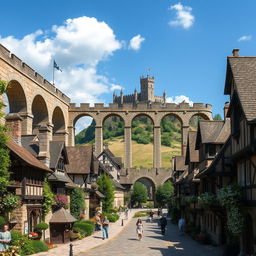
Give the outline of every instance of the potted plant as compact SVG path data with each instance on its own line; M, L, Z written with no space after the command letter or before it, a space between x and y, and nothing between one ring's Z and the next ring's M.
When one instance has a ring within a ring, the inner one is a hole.
M43 222L40 222L42 223L38 223L35 227L35 230L38 234L39 238L43 237L42 236L43 233L45 238L45 230L48 229L49 225L47 223Z

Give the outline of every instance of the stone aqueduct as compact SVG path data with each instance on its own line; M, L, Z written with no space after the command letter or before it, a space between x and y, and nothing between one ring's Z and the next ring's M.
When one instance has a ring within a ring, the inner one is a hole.
M171 177L171 169L168 170L161 168L161 135L160 124L162 119L168 115L172 115L178 118L182 125L182 150L186 149L186 140L189 127L189 121L195 115L200 115L207 119L212 119L212 108L210 104L194 103L192 107L187 103L181 103L177 105L173 103L141 103L135 104L125 103L121 105L114 103L108 106L98 103L91 107L86 103L81 103L79 107L69 101L68 97L34 70L4 47L0 44L0 79L8 81L7 97L8 97L10 113L19 113L23 119L22 124L22 131L24 135L33 134L37 134L40 126L48 126L49 140L65 141L66 145L74 145L75 128L75 124L78 119L84 116L90 116L96 121L95 136L95 153L98 154L103 150L103 124L107 117L114 115L121 117L124 121L125 126L124 139L125 156L121 179L121 183L126 184L132 184L138 179L144 177L152 180L155 186L167 180ZM145 115L149 117L153 124L154 139L153 162L153 168L149 170L145 169L138 171L132 168L131 124L133 119L140 115Z

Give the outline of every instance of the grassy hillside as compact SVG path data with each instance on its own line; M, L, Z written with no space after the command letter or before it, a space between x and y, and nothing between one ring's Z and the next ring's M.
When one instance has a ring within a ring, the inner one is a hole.
M149 168L153 166L153 126L150 120L145 117L136 117L132 123L132 127L133 167L144 167ZM176 118L167 116L169 117L164 118L161 124L161 141L162 145L161 149L162 157L162 167L171 167L171 160L173 155L181 154L181 126L179 122ZM111 117L105 121L103 131L104 142L107 142L111 151L117 156L124 157L124 144L123 140L124 128L124 123L117 117ZM76 135L76 144L85 144L94 143L95 129L95 122L93 121L89 127L81 131L80 133Z

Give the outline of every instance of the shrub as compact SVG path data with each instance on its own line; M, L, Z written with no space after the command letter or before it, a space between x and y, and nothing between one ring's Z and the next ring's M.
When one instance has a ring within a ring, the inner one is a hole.
M145 217L149 216L149 211L138 211L140 212L136 212L133 217L134 218L138 218Z
M20 246L21 246L22 243L26 240L28 240L27 236L15 231L11 231L11 245Z
M94 225L88 223L80 222L75 222L74 227L75 228L79 228L81 230L81 234L85 236L89 236L93 233L94 229Z
M200 194L200 196L198 198L198 203L204 208L208 208L213 205L216 201L216 196L214 194L207 192Z
M4 225L6 222L5 218L2 216L0 216L0 227Z
M34 253L34 248L32 242L33 241L28 239L26 240L25 240L21 247L21 255L30 255Z
M96 223L91 220L86 220L82 222L85 223L86 223L94 226L95 224Z
M33 253L45 252L48 251L48 246L43 242L39 240L30 240L32 244L33 250L34 252Z
M48 229L49 225L47 223L41 222L42 223L38 223L35 227L35 231L37 232L41 232L47 229Z
M119 219L119 215L115 213L103 213L103 215L107 217L110 223L111 222L115 222Z

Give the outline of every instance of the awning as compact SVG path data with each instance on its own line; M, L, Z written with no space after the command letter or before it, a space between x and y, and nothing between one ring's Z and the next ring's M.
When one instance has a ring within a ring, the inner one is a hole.
M60 209L53 213L53 214L49 222L50 223L72 223L78 220L74 218L68 211L63 208L62 208Z

